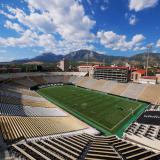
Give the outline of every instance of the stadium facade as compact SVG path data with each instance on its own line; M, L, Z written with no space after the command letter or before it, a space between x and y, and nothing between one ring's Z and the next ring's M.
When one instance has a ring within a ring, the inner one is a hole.
M112 80L120 82L124 82L125 83L129 81L130 77L130 71L129 67L120 67L114 66L116 67L104 66L95 66L94 69L93 78L97 79Z

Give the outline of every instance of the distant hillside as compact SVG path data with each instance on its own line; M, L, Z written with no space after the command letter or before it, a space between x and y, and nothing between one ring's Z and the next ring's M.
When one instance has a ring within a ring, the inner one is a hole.
M98 52L87 50L77 50L79 51L72 52L68 54L65 56L63 56L67 59L75 61L81 61L85 60L96 61L101 61L108 56L105 56L107 55L96 53Z
M48 53L43 53L42 55L38 56L37 56L34 58L30 60L34 61L48 62L56 62L62 59L63 57L63 55L56 55L50 52Z
M98 61L102 62L105 61L107 63L113 62L114 61L118 59L118 60L122 60L126 59L126 57L114 56L109 55L101 54L97 52L88 50L77 50L79 51L72 52L66 55L64 58L75 61Z
M17 64L23 63L28 64L26 63L30 64L36 62L37 65L38 61L40 63L55 62L59 61L60 60L65 56L61 55L55 55L54 53L48 52L49 53L44 53L41 55L35 57L31 59L23 59L11 61L10 63L19 63Z
M144 65L146 64L147 54L145 53L139 53L141 54L137 54L133 56L129 57L129 59L127 59L131 62L130 63L136 62L135 63L145 64ZM150 53L149 56L149 64L151 65L155 65L159 64L160 66L160 53Z
M73 61L93 61L104 62L105 60L105 63L123 64L127 62L131 63L132 64L145 64L146 62L146 58L147 54L146 53L142 53L134 55L130 57L116 56L107 55L98 53L98 52L87 50L77 50L79 51L72 52L66 55L57 55L50 52L48 53L44 53L31 59L25 59L12 61L11 63L22 63L35 62L33 61L40 62L45 62L43 63L52 62L57 62L62 59L64 58ZM149 64L152 65L160 64L160 53L151 53L149 57Z

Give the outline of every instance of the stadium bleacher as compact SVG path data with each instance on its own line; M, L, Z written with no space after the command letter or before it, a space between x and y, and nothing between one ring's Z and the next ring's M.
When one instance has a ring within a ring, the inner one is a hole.
M43 101L36 101L33 99L22 99L20 94L18 98L17 97L13 97L8 95L0 95L0 103L12 104L19 105L29 106L36 107L43 107L50 108L55 107L55 105L51 103L50 102L45 100Z
M85 81L87 82L83 85L83 87L92 89L96 80L91 78L87 78L89 79Z
M28 77L37 84L46 84L47 83L45 79L44 80L43 76L31 76L33 77Z
M103 87L102 91L109 93L110 93L113 88L117 85L117 82L115 81L107 81L107 82Z
M92 88L93 89L98 91L102 91L102 93L105 85L106 85L107 81L105 80L95 80L95 83Z
M117 159L122 160L122 159L135 160L143 160L147 159L150 160L158 159L160 158L160 154L156 153L141 146L139 146L133 143L117 138L119 137L113 136L106 137L102 136L94 136L86 134L77 134L79 135L65 136L54 138L50 138L44 139L37 141L31 141L26 143L16 144L18 145L14 144L10 147L10 150L12 157L16 158L18 157L30 159L57 159L62 160L66 159L69 160L73 160L80 159L78 160L87 159L85 160L102 159L113 160Z
M119 138L116 136L96 136L94 131L92 135L88 130L92 128L81 121L60 109L59 107L49 102L34 91L29 88L35 85L53 83L71 83L75 85L103 92L149 102L153 104L160 104L160 85L140 84L129 83L127 84L118 83L114 81L93 79L89 77L85 77L85 73L67 73L29 73L15 74L0 76L0 78L4 81L1 85L0 98L0 127L1 129L0 136L5 143L10 145L8 159L29 159L33 160L46 159L72 159L87 159L85 160L102 159L145 160L160 160L160 122L159 124L160 109L159 105L152 105L150 109L146 110L141 116L128 127L124 134L124 138ZM1 153L1 138L0 140L0 155ZM86 135L86 129L90 133Z
M81 76L76 76L76 77L72 82L73 84L78 85L81 80L85 78Z
M75 84L82 87L86 87L87 89L86 85L88 82L89 80L90 82L90 78L88 77L84 77L82 78Z
M35 92L27 89L19 88L21 87L17 88L8 88L8 87L7 85L7 90L10 91L18 93L25 95L31 96L34 97L41 97ZM6 89L5 88L5 90L6 90Z
M77 77L78 76L70 76L69 80L68 81L69 83L73 83Z
M126 83L117 83L112 89L110 92L112 94L117 95L121 95L121 93L123 93L126 89L128 86L128 84Z
M19 93L14 91L8 90L3 90L3 88L0 92L0 96L4 96L16 98L25 99L36 101L47 101L45 99L39 96L32 96Z
M99 80L93 79L91 79L87 85L89 86L86 88L94 89L92 90L97 90L96 87L98 88L97 85L99 85L100 81L99 83Z
M159 111L160 106L151 106L151 108L146 110L146 111L141 114L138 119L134 122L127 128L125 132L125 136L130 139L135 139L133 140L138 142L137 143L141 142L141 144L146 144L144 145L149 146L158 150L160 150L160 122L160 109ZM153 146L152 144L153 142Z
M145 84L132 83L129 83L129 84L125 91L121 93L121 96L128 97L133 99L137 99L138 97L141 93L141 91L142 93L146 86Z
M29 79L28 75L27 77L21 78L16 80L16 84L17 83L25 87L29 88L35 85L36 85L36 83L30 79Z
M0 119L2 134L4 138L4 140L8 143L13 142L22 138L23 139L38 137L40 137L57 134L68 132L73 132L73 131L86 129L88 126L83 123L77 119L74 118L70 116L60 117L29 117L9 116L1 116Z
M138 100L140 100L151 103L152 104L160 104L160 86L159 84L155 85L149 84L142 84L130 83L126 84L122 83L119 83L115 81L103 80L94 80L88 77L80 77L82 78L77 78L78 80L73 82L75 85L96 90L107 93L109 93L121 96Z
M160 111L155 111L157 110L153 111L154 110L150 111L146 111L143 113L142 114L137 120L138 123L146 124L153 125L159 125L160 127Z
M26 116L25 111L24 112L23 106L19 105L10 104L0 103L0 115L10 116L8 115L17 116Z
M54 116L59 117L57 116L62 116L64 117L68 115L62 111L58 108L54 107L54 108L36 107L26 106L19 105L9 104L0 103L0 115L11 116L22 116L35 117L33 116L42 117L50 117Z
M157 101L159 105L160 103L159 99L160 101L160 85L159 84L155 85L149 84L151 85L147 85L143 91L138 97L139 100L141 100L149 102L153 104L157 103Z
M26 95L36 97L40 97L39 94L38 94L34 91L32 91L28 88L23 86L16 83L15 83L14 79L13 81L6 82L0 85L1 91L3 91L8 92L6 91L16 94Z

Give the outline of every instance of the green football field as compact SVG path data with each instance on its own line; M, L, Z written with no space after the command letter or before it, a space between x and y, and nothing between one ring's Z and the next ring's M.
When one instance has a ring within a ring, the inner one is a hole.
M39 91L37 92L46 98L53 103L57 104L60 107L77 117L94 127L96 128L105 134L116 134L120 136L123 132L125 128L141 114L144 110L147 104L129 99L111 95L82 88L73 86L71 85L66 85L62 86L56 86L45 88L38 90Z

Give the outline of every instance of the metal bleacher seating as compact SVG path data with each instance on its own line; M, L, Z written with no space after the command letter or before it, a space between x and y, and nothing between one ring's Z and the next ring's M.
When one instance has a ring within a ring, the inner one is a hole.
M117 82L115 81L105 81L107 82L103 85L102 90L104 92L110 93L113 88L117 85Z
M70 116L60 117L30 117L10 116L0 116L0 119L2 134L6 142L9 143L16 141L20 139L25 139L29 138L40 137L57 134L68 132L70 132L78 130L82 130L87 128L89 127L77 119L74 119L76 118Z
M126 83L118 83L112 88L113 89L109 92L116 95L121 95L121 93L123 93L126 89L128 86L128 84Z
M152 84L148 85L147 85L143 91L139 96L138 99L149 102L153 104L155 104L157 101L160 105L160 96L159 98L160 94L160 85L159 84L155 85L150 85Z
M51 107L53 108L38 107L26 106L10 104L0 103L0 115L11 116L24 116L33 117L31 116L43 117L62 116L66 116L67 114L59 109L60 108L53 107L55 108Z
M53 138L48 138L35 141L35 140L30 141L19 144L15 144L11 145L10 150L11 156L14 158L18 158L20 157L26 159L34 160L43 159L47 160L49 159L66 160L64 159L71 160L75 160L79 159L80 160L84 159L88 160L95 159L118 160L157 160L160 158L160 154L154 152L143 147L119 138L115 136L103 137L105 136L96 136L85 134L77 134L79 135L61 136Z
M45 107L47 108L54 107L56 106L48 101L37 101L30 99L21 99L21 97L19 97L19 98L6 95L0 95L0 103L12 104L17 105L31 106L34 107Z
M37 84L46 84L47 83L45 79L44 80L43 76L31 76L33 77L28 77Z
M159 150L160 150L160 125L159 127L160 112L159 107L157 107L153 105L151 105L151 107L141 114L141 116L127 128L125 132L125 136L126 138L137 142L138 143L140 143L152 148Z
M146 85L144 84L132 83L131 82L125 91L121 93L121 96L127 97L135 99L137 99L141 92L143 92L144 88L145 90Z

